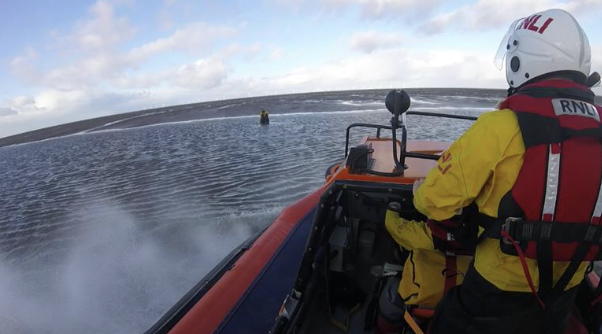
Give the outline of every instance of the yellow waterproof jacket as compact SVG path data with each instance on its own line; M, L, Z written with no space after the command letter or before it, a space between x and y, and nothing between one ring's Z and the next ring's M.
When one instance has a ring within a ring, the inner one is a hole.
M417 190L414 196L414 204L417 210L434 220L443 220L451 218L462 208L475 201L481 213L497 218L499 203L504 195L513 187L522 165L525 149L515 112L507 109L485 113L459 138L454 142L438 161L438 166L430 170L424 182ZM487 238L478 245L475 255L475 268L482 276L501 290L510 291L531 292L518 257L501 253L499 240ZM588 265L584 261L565 289L576 286L582 279ZM534 283L538 286L539 276L536 260L526 258L527 264ZM570 262L554 262L554 284L559 278Z

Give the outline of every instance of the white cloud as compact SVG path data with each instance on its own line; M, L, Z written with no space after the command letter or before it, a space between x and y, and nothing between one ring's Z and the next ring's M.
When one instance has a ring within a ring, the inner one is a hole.
M11 71L14 76L20 79L24 82L28 84L35 84L38 79L39 72L33 64L34 58L30 56L24 55L26 56L17 56L13 58L10 62L9 66Z
M359 89L369 87L381 88L396 87L462 87L493 88L506 89L507 85L504 71L498 71L493 64L491 53L471 50L461 51L450 49L433 49L427 52L422 52L399 47L387 49L378 49L369 54L353 55L343 59L310 67L301 67L290 70L286 74L264 79L261 83L254 81L245 83L247 89L260 93L266 90L285 91L313 91L337 89ZM602 74L602 57L594 57L602 54L602 45L596 44L592 46L593 61L592 71L599 70ZM601 93L602 88L597 88L594 92Z
M145 89L154 87L158 87L164 84L172 74L170 70L160 70L162 71L143 72L121 73L111 80L112 85L114 88L125 89Z
M35 129L83 119L93 117L87 110L81 108L91 106L89 93L85 91L59 91L50 89L41 91L34 96L18 96L11 100L8 107L1 107L0 110L12 110L13 112L5 116L0 123L0 136L2 137Z
M21 95L15 97L8 102L8 106L2 108L7 110L11 110L14 112L7 115L17 115L21 116L39 114L42 110L36 106L36 102L34 97L25 95Z
M43 69L37 66L40 62L40 58L35 51L31 49L27 50L26 55L14 57L10 65L13 74L26 84L62 90L80 89L84 87L93 87L100 79L111 77L124 68L124 62L116 48L131 38L136 32L127 19L116 15L113 4L107 1L99 0L89 9L89 17L77 22L70 33L62 36L54 32L55 39L50 50L44 50L49 59L58 54L62 56L51 59L63 62L50 69Z
M577 0L561 2L554 0L480 0L455 10L440 14L436 16L427 22L422 24L418 31L428 34L440 33L451 27L455 27L461 30L474 31L504 27L508 26L515 20L533 13L551 8L559 8L564 9L570 12L574 15L587 14L598 11L602 8L602 1L598 0Z
M596 70L602 71L602 44L593 44L589 47L591 47L592 53L592 70Z
M227 75L227 67L220 59L212 58L207 59L201 59L191 64L184 65L177 71L175 83L181 87L189 89L209 89L214 88L220 85Z
M253 55L259 53L259 45L247 46L233 43L217 52L213 47L217 41L222 42L232 38L238 33L237 29L223 24L213 25L203 22L192 22L150 42L132 47L128 45L137 31L126 17L117 14L114 3L123 4L121 0L98 0L89 10L86 18L75 23L71 31L62 35L53 30L54 41L48 50L43 50L47 58L41 61L37 51L28 47L22 55L14 57L9 63L12 74L24 84L31 87L42 87L40 91L29 97L21 96L5 102L6 106L2 106L2 116L17 115L34 127L31 117L36 114L41 119L62 119L60 115L71 114L76 118L96 112L102 114L127 111L131 108L143 108L139 96L152 90L165 92L160 98L167 98L176 94L166 92L172 87L199 89L210 89L220 84L227 76L227 59L240 54ZM163 69L145 70L143 63L152 57L171 53L183 55L185 59L191 56L206 58L195 62L183 65L172 64ZM44 68L46 60L52 60L54 67ZM7 131L11 132L20 127L9 127ZM113 91L120 88L120 92Z
M19 56L14 58L11 63L11 69L13 74L23 82L29 85L38 86L62 90L80 89L84 87L94 87L99 82L105 79L113 77L118 73L123 70L123 65L118 57L114 57L109 53L96 53L75 61L72 63L45 70L35 66L35 61Z
M16 96L12 101L12 106L18 108L26 107L26 106L30 105L35 104L35 100L32 97L28 96Z
M351 5L359 5L363 16L372 19L380 19L385 18L394 19L401 18L413 20L420 16L424 16L438 5L439 0L322 0L326 5L335 8Z
M17 96L8 102L8 106L0 107L0 115L4 116L0 126L0 137L40 127L115 113L181 103L190 102L190 98L201 96L204 90L211 90L221 85L227 77L228 65L218 58L207 58L175 68L149 73L142 73L122 74L113 80L120 91L108 90L100 84L94 87L84 85L79 88L72 86L67 89L45 89L32 96ZM53 76L62 73L67 76L70 70L74 70L76 66L53 71ZM189 94L185 92L193 90L194 94ZM140 86L144 89L134 89Z
M133 37L137 29L124 17L116 15L114 6L110 1L99 0L90 8L88 18L78 21L74 26L72 32L62 36L54 33L56 40L52 54L63 54L63 58L54 58L63 62L49 69L43 69L37 66L39 58L34 49L27 49L25 55L14 57L10 63L11 72L24 83L62 91L88 89L97 89L105 84L122 86L130 82L136 82L146 87L151 80L164 79L165 75L152 75L140 73L140 67L149 57L170 52L175 53L183 52L196 56L211 54L213 42L227 40L237 34L237 29L224 25L211 25L204 22L194 22L176 30L167 36L126 50L122 47Z
M137 63L153 55L165 52L182 51L186 51L195 54L200 54L205 53L208 48L215 40L231 38L236 35L237 30L231 27L225 25L213 26L203 22L195 22L181 29L177 29L174 33L167 37L161 38L132 49L126 56L129 61Z
M403 42L403 38L399 34L393 33L385 33L374 31L366 31L364 32L358 32L353 34L350 39L351 48L355 50L360 50L367 53L370 53L376 49L385 48L399 47L402 42Z
M2 117L15 115L19 114L17 113L19 112L11 108L1 107L0 108L0 117Z
M405 21L413 22L427 15L441 3L446 0L268 0L280 4L285 4L297 12L303 9L310 11L315 11L317 7L321 11L326 11L345 12L350 8L357 8L362 18L373 20L385 19L390 20L397 20L401 18Z
M227 59L236 56L243 56L249 58L253 58L258 54L264 49L260 43L254 43L249 45L245 45L238 43L232 43L224 47L215 53L214 58Z
M572 0L574 1L569 1L565 3L558 4L558 8L564 9L575 15L582 14L589 14L593 12L599 11L602 7L602 2L598 0Z
M116 45L128 39L134 35L136 31L130 24L125 17L115 17L114 7L110 2L99 0L91 7L89 11L92 17L91 19L81 21L77 23L73 33L68 38L73 40L82 50L91 50L104 49L108 47Z
M53 90L45 90L36 95L35 100L35 106L41 110L51 110L55 111L61 109L58 107L68 106L71 108L75 108L88 102L89 96L88 92L83 90L71 90L67 91Z
M359 89L369 87L383 88L392 87L473 87L504 88L506 84L503 73L496 70L492 63L490 53L486 52L446 50L435 50L428 52L409 51L402 48L377 50L370 54L354 56L313 67L298 68L290 71L285 75L268 79L265 84L272 89L285 89L301 91L314 91L336 89Z
M106 44L103 50L100 45L71 63L46 70L42 70L34 65L36 59L30 56L17 56L11 62L12 73L27 84L54 88L60 90L80 89L84 87L93 88L106 81L123 86L127 71L132 69L136 70L147 58L161 53L186 51L195 54L207 53L210 49L210 44L215 40L230 37L235 33L234 29L224 26L213 27L201 22L197 22L175 32L166 38L161 38L133 49L125 53L114 50L111 44ZM225 57L238 53L247 52L257 52L257 46L247 47L239 46L232 48L228 48L221 54ZM152 76L155 80L162 77L154 75L146 75L147 77ZM71 46L76 50L79 46L79 40L77 45ZM90 44L93 37L84 43Z

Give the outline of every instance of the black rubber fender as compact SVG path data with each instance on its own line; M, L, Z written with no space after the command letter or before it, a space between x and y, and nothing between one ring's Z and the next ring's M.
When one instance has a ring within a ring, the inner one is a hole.
M332 175L334 170L338 169L338 168L340 165L340 163L335 163L327 168L325 174L325 180L328 180Z

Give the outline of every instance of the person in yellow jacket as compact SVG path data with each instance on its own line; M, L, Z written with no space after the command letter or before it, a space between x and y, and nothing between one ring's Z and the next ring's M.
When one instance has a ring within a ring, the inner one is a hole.
M547 112L560 117L566 106L560 98L576 101L583 96L591 97L590 105L599 112L593 105L593 93L585 86L590 73L590 48L585 34L575 19L564 10L547 10L513 22L502 43L496 59L506 57L506 77L510 86L509 97L499 110L485 113L458 139L451 145L425 179L415 183L414 204L417 210L435 222L448 221L471 204L475 204L482 217L497 218L505 196L524 188L513 188L528 181L523 164L529 155L529 166L535 160L527 150L546 152L551 159L542 166L540 175L532 174L545 183L546 198L566 190L559 188L558 171L555 167L556 144L542 145L532 145L532 138L538 139L537 127L539 123L529 123L522 120L529 118L517 112L532 108L542 114ZM556 291L554 298L544 298L538 295L538 287L545 279L538 276L544 264L537 259L509 254L501 249L503 237L481 238L476 246L474 261L461 286L451 290L440 303L431 322L430 333L563 333L580 283L590 262L580 261L560 292ZM405 221L406 227L401 226L415 235L420 247L429 248L437 238L423 223ZM552 284L557 284L571 261L554 261L551 267ZM586 210L595 211L602 207L600 191L597 198L587 199L593 204ZM560 203L554 200L542 202L544 217L552 202ZM558 96L547 97L545 92L560 92ZM600 166L594 165L598 170L592 173L601 174ZM388 219L389 232L394 228ZM573 96L575 89L583 92ZM535 125L529 129L525 124ZM602 158L585 156L596 160ZM586 117L597 118L594 114Z
M262 107L260 114L260 124L269 124L269 116L268 112L264 109Z

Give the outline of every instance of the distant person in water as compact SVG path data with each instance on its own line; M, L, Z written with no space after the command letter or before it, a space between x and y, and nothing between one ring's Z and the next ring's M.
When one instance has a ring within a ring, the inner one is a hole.
M266 110L262 108L260 115L260 124L269 124L269 116Z

